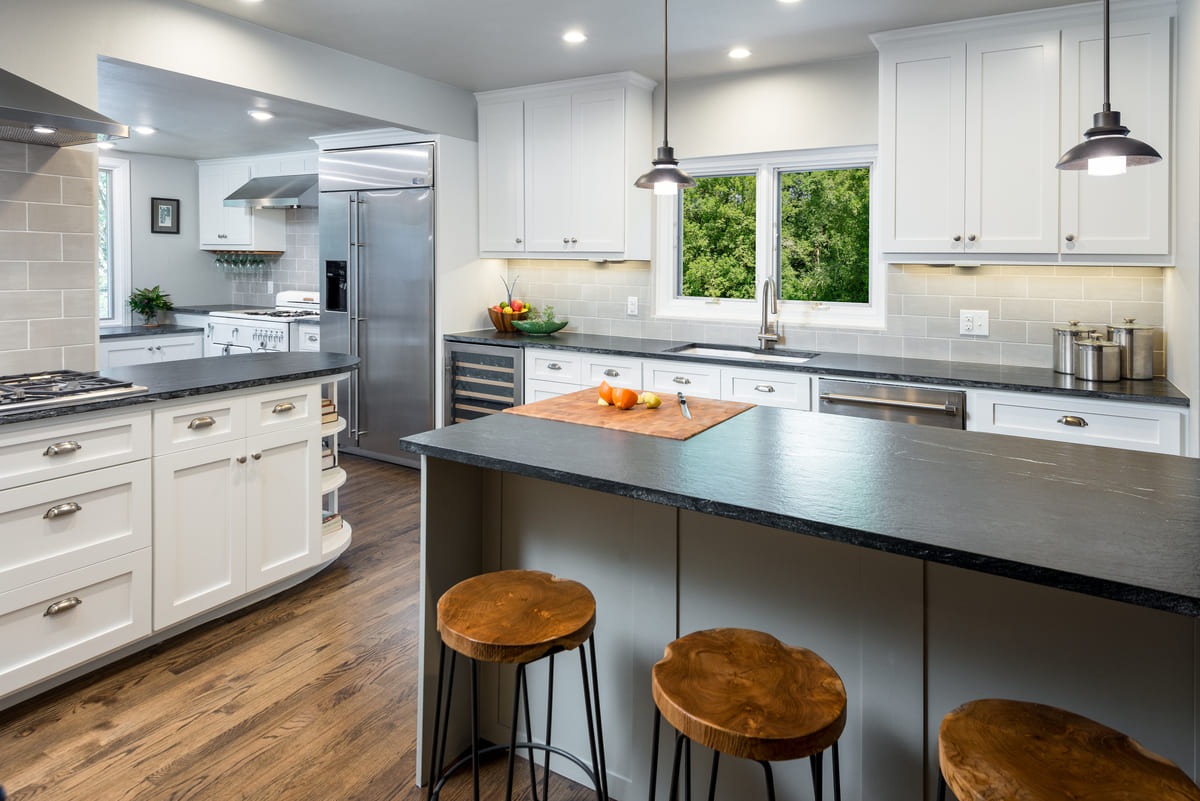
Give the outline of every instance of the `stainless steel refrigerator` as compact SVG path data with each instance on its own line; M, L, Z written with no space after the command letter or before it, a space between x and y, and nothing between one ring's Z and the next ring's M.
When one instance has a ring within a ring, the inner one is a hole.
M399 451L398 438L434 428L434 144L422 143L321 152L319 159L319 246L323 277L321 319L321 350L354 354L361 359L359 370L338 387L338 411L349 423L338 439L342 451L412 466L419 466L419 457Z

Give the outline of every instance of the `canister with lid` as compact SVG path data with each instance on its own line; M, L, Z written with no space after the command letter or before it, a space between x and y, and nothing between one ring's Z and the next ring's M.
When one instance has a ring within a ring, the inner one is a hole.
M1117 381L1121 379L1121 346L1114 342L1097 338L1079 338L1075 344L1076 350L1075 373L1076 378L1089 381Z
M1089 336L1096 332L1092 327L1080 326L1078 320L1072 320L1065 326L1056 326L1052 328L1054 341L1053 362L1053 368L1055 372L1067 374L1075 374L1076 338L1083 336Z
M1153 354L1155 326L1135 324L1135 318L1126 317L1123 324L1107 325L1108 337L1121 346L1121 370L1123 378L1138 379L1149 379L1153 377Z

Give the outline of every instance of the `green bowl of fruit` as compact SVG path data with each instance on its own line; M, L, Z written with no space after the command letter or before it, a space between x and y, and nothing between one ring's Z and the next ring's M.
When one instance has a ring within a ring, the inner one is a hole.
M539 310L533 307L527 307L530 313L523 319L515 319L511 321L514 328L527 335L536 336L548 335L560 330L568 324L568 320L556 319L553 306L548 305Z

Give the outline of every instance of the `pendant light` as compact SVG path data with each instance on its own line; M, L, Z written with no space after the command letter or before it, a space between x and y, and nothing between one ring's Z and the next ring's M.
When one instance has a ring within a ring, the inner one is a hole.
M1056 168L1062 170L1087 170L1089 174L1103 176L1124 174L1127 166L1141 166L1161 161L1161 156L1152 146L1128 136L1130 130L1121 124L1120 112L1111 110L1109 99L1110 91L1110 73L1109 58L1110 44L1109 21L1109 0L1103 1L1103 109L1093 115L1093 127L1084 132L1085 141L1068 150L1058 161Z
M678 161L674 156L673 148L669 146L667 134L669 85L667 54L668 50L668 23L667 10L668 0L664 0L664 81L663 85L664 137L662 146L657 149L657 156L652 162L653 168L638 178L634 185L639 188L653 188L656 195L672 195L677 193L680 188L696 187L696 181L678 167Z

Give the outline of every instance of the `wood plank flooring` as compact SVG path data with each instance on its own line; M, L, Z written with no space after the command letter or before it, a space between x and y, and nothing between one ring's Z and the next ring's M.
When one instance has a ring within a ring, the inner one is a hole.
M205 625L0 713L0 781L13 801L235 801L414 801L425 797L414 781L419 590L419 472L407 468L344 456L349 479L341 494L341 510L354 525L353 544L339 560L301 585L254 606ZM500 759L485 768L483 798L503 798L504 764ZM556 801L588 801L595 794L560 778L552 780L551 795ZM469 771L449 785L441 798L451 801L470 797ZM519 779L516 799L530 797Z

